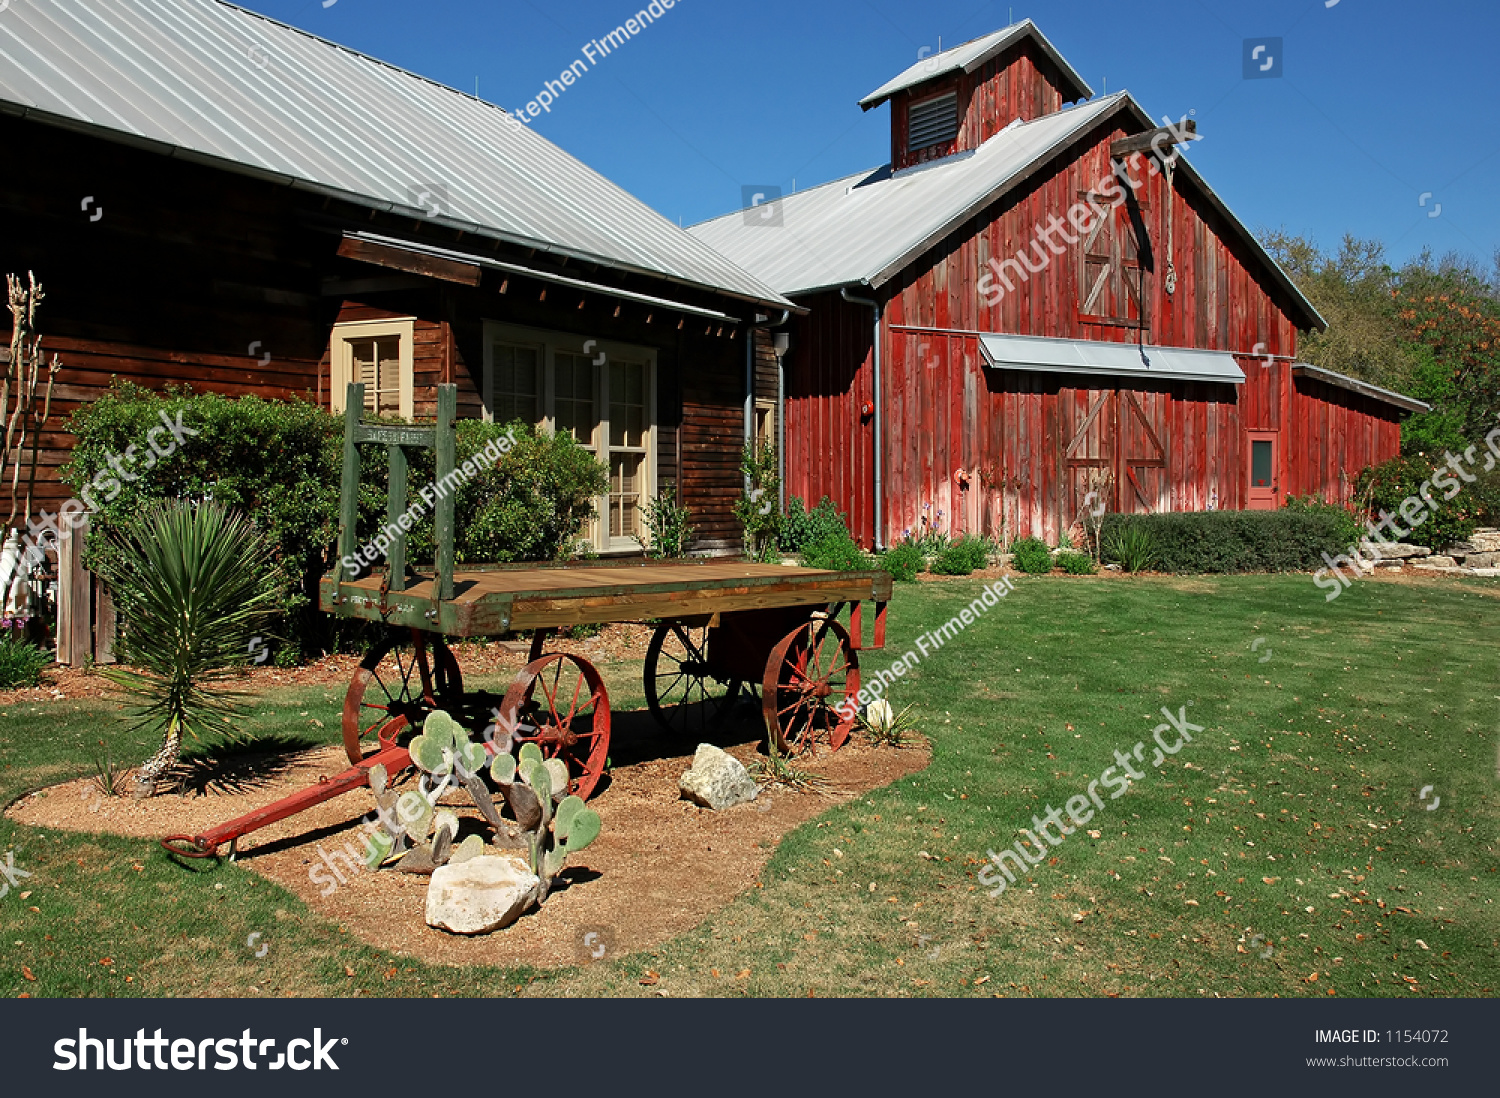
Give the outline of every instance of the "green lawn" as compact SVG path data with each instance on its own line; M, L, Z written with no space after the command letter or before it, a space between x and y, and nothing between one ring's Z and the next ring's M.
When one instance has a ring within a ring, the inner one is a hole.
M1492 995L1500 979L1500 775L1500 584L1483 580L1362 583L1330 605L1307 576L1187 579L1020 578L1011 597L897 683L892 700L917 706L935 755L926 772L831 811L786 837L757 887L692 932L647 953L564 972L436 969L369 949L279 888L230 863L184 869L141 841L56 834L0 822L0 854L34 875L0 900L0 995L329 995L536 994L800 995ZM100 707L59 701L0 714L0 799L89 770L85 745L118 722ZM1060 809L1141 742L1143 777L1118 799L1096 786L1106 807L997 898L975 880L988 851L1015 843L1049 804ZM866 654L866 669L883 668L979 593L978 580L900 587L887 652ZM250 730L257 736L324 742L334 737L342 689L284 691L262 702ZM1165 707L1203 729L1154 769L1152 737ZM604 670L618 707L640 707L637 668L622 664ZM259 960L244 946L248 934L274 926L276 949ZM150 753L141 741L119 748L132 757Z

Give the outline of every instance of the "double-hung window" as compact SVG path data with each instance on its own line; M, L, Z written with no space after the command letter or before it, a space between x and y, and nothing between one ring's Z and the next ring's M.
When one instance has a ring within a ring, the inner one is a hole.
M639 551L638 537L644 536L643 509L655 493L655 390L656 352L646 348L588 340L577 336L491 323L486 325L483 397L486 418L501 423L521 420L558 433L567 433L607 467L609 479L607 491L596 500L597 517L579 535L600 553Z

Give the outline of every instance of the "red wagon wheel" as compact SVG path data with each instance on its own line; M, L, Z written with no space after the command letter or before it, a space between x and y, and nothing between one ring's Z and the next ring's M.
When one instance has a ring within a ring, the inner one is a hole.
M344 743L350 763L359 764L365 752L360 742L377 734L392 739L405 727L419 723L431 711L460 705L463 694L462 676L457 661L442 639L413 629L408 635L394 633L371 649L353 676L344 702L342 725Z
M836 751L848 738L853 725L853 704L858 695L860 683L858 655L845 628L833 619L814 619L792 631L773 650L767 664L763 685L763 710L769 734L777 750L788 755L806 752L818 737L826 733L832 748Z
M669 623L658 627L649 644L644 669L644 688L649 709L664 729L674 735L699 737L728 713L741 694L743 684L738 678L720 678L710 670L708 660L709 627Z
M588 800L604 773L608 755L611 722L608 695L600 675L590 662L573 655L551 654L534 661L517 674L500 707L499 723L504 727L514 729L516 743L535 742L547 758L560 758L567 763L571 779L569 792Z

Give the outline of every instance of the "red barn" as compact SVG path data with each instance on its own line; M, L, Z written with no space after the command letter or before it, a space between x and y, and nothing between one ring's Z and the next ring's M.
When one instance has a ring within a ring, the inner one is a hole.
M1316 493L1343 502L1359 470L1398 454L1400 417L1425 404L1297 361L1298 331L1327 327L1314 308L1178 150L1196 134L1189 119L1158 127L1127 92L1098 97L1029 20L921 61L860 102L865 110L891 104L891 164L696 226L693 233L809 312L792 320L778 360L768 333L759 333L759 403L779 407L787 491L810 501L832 496L863 543L884 547L942 510L946 528L1007 538L1036 534L1054 542L1097 502L1124 513L1279 507L1288 496Z

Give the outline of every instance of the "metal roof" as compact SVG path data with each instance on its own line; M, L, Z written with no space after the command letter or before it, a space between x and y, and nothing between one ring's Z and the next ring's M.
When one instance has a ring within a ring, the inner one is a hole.
M1242 384L1246 378L1232 354L1199 350L1148 346L1143 348L1135 344L987 334L978 338L987 365L992 368L1118 377L1145 378L1168 381L1197 381Z
M1014 122L976 149L891 174L890 165L777 200L769 217L741 211L690 227L689 231L783 294L795 296L857 283L879 288L1006 193L1044 167L1056 153L1117 112L1130 116L1125 128L1144 132L1156 125L1126 90L1025 122ZM1197 190L1290 299L1300 327L1324 330L1329 326L1310 301L1184 155L1178 155L1176 172L1183 185Z
M1411 412L1431 412L1430 404L1357 379L1305 363L1293 363L1292 372L1295 377L1305 377L1348 390L1370 398L1381 401Z
M10 4L0 21L0 110L346 198L378 209L399 209L453 227L541 250L785 307L787 303L766 286L494 105L220 0L72 0Z
M1093 90L1062 56L1030 19L1021 22L920 60L895 78L860 101L860 106L868 112L901 91L958 71L975 72L1015 43L1026 38L1033 40L1073 84L1072 94L1063 96L1066 100L1092 98Z
M693 234L782 293L791 296L849 284L881 285L963 220L981 210L1021 178L1028 168L1049 158L1125 102L1125 92L1007 127L976 149L892 174L888 166L778 199L769 214L738 212L688 228Z

